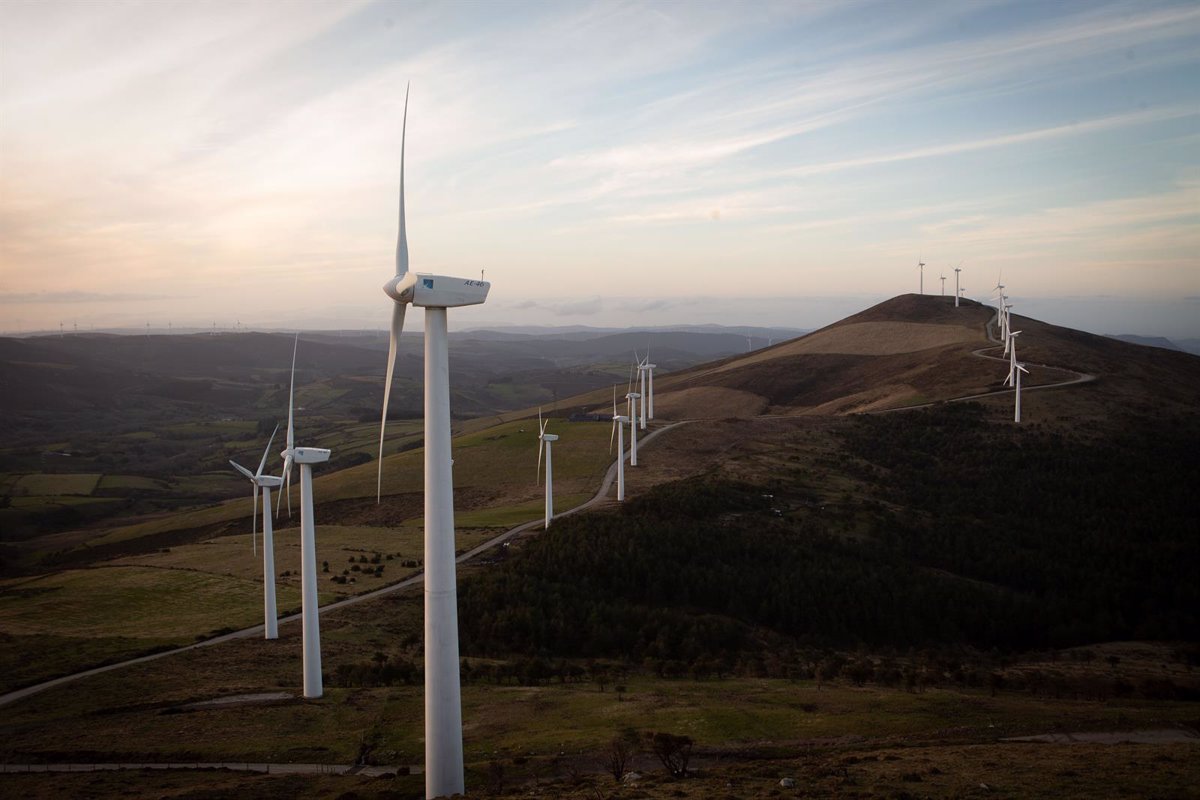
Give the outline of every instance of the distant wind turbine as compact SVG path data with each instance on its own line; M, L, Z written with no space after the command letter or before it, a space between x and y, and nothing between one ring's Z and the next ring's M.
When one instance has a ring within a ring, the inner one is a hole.
M543 421L540 407L539 409L538 461L537 474L540 483L540 479L543 445L545 453L546 474L545 493L545 511L544 528L548 529L554 516L553 505L552 443L558 440L559 436L545 433L549 420Z
M303 684L305 698L318 698L323 695L316 568L315 526L311 466L329 460L331 450L322 448L300 447L294 446L293 429L294 403L294 374L298 336L297 332L293 353L291 389L289 395L288 426L286 436L286 449L279 454L284 458L284 472L290 477L292 463L300 465L301 497L301 565L302 609Z
M637 459L638 398L640 398L640 394L634 390L633 376L631 371L629 387L626 397L627 401L627 413L630 423L630 466L637 466Z
M1015 378L1014 387L1014 423L1021 423L1021 390L1022 384L1021 373L1027 373L1029 372L1023 363L1019 362L1015 362L1014 367Z
M959 287L959 274L961 271L961 267L957 267L954 269L956 282L955 297L955 308L959 307L960 303L960 299L961 293Z
M650 361L650 350L648 344L645 368L647 379L646 387L647 393L647 400L646 407L648 419L654 419L654 388L653 384L654 370L658 366Z
M918 265L920 274L919 289L919 293L923 296L923 269L925 264L920 257L918 260Z
M941 288L941 296L944 296L945 284L946 277L945 277L944 273L940 274Z
M1008 336L1009 348L1008 347L1009 361L1009 373L1004 385L1008 386L1013 384L1015 377L1017 360L1016 355L1016 338L1023 332L1019 330L1017 331L1011 331Z
M647 398L648 396L646 386L647 381L646 372L648 360L648 356L643 359L635 352L635 360L637 367L637 385L640 396L640 409L638 414L640 427L641 430L646 430L647 424Z
M629 418L618 414L616 400L616 385L613 389L613 399L612 434L610 434L610 455L612 451L614 435L616 437L617 449L617 502L623 502L625 498L624 451L624 424L629 422Z
M278 430L277 424L265 449L257 471L253 473L230 459L230 462L238 471L251 480L253 488L254 502L254 514L252 518L252 551L256 553L256 528L258 512L258 495L261 490L263 502L263 564L264 586L264 639L274 639L278 638L274 562L273 532L271 514L271 488L282 485L282 477L262 474L274 437Z

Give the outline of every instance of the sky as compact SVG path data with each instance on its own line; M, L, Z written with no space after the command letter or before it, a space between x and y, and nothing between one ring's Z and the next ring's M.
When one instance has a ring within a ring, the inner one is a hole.
M1001 279L1019 312L1094 332L1200 337L1200 5L1195 2L918 2L345 2L77 2L0 0L0 331L120 326L386 328L392 305L380 289L394 271L401 124L406 86L410 86L406 175L410 260L415 271L489 279L488 303L451 313L452 328L507 324L626 326L710 323L816 327L918 286L923 259L925 293L952 292L956 265L968 296L985 301Z

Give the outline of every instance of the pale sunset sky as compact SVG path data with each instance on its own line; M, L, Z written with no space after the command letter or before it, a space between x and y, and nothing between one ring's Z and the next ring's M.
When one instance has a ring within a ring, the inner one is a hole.
M411 262L415 271L488 278L494 284L487 305L453 312L453 327L505 324L657 325L708 322L814 327L918 286L917 258L924 258L926 294L961 262L967 296L986 301L1001 274L1018 312L1095 332L1200 337L1200 2L823 1L819 2L224 2L0 0L0 331L150 325L384 328L393 307L380 288L393 272L402 105L410 81L406 184Z

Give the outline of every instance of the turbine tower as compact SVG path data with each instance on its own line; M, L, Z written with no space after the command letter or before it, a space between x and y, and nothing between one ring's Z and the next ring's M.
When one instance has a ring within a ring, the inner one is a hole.
M923 296L923 268L925 264L919 257L918 264L920 276L919 289L919 293Z
M961 271L960 267L954 268L956 284L955 295L955 307L958 308L959 306L961 293L959 287L959 274Z
M320 642L315 543L315 526L311 469L313 464L327 461L331 453L330 449L295 446L293 437L295 360L299 334L297 333L294 346L285 451L280 454L284 459L284 470L289 486L292 464L300 464L301 496L301 573L302 595L303 683L305 697L311 699L320 698L323 694Z
M1008 336L1009 373L1005 381L1004 385L1008 386L1013 384L1015 378L1016 366L1017 362L1016 357L1016 337L1023 332L1019 330L1010 332Z
M637 466L637 440L638 418L638 401L641 395L637 392L631 391L626 395L627 401L627 410L631 413L629 414L630 428L630 466Z
M944 273L940 274L941 288L941 296L944 296L945 284L946 277L945 277Z
M647 406L646 373L648 358L643 359L639 357L635 350L635 361L637 365L637 375L638 391L640 395L640 408L638 413L640 429L644 431L647 426Z
M540 481L543 444L545 452L546 473L545 496L545 512L544 529L549 529L554 514L553 510L552 443L558 440L559 436L545 433L548 423L548 419L543 422L540 407L539 410L539 432L538 461L537 474Z
M486 281L410 272L405 219L404 184L404 152L408 96L406 91L401 153L399 217L395 275L383 288L394 303L391 327L381 425L377 502L381 494L382 450L396 353L408 303L425 309L424 397L425 429L424 468L425 504L424 556L425 564L424 596L426 796L431 798L464 793L461 698L457 610L447 328L447 308L484 303L491 285Z
M649 361L649 347L648 347L646 359L645 369L647 377L647 385L646 383L647 396L646 415L648 419L654 419L654 398L653 375L657 365Z
M613 401L612 432L610 436L610 454L612 453L613 439L616 438L617 448L617 502L623 502L625 498L624 453L624 424L629 422L629 418L618 414L616 402L616 385L613 389Z
M273 534L271 515L271 488L280 486L283 482L281 477L262 474L275 435L278 429L278 424L274 430L265 449L257 471L253 473L230 459L230 462L238 471L251 480L254 500L254 514L252 518L252 551L256 553L256 543L258 507L258 497L260 489L263 499L263 546L264 602L264 638L269 640L278 638L274 559Z
M1022 362L1015 362L1014 367L1015 380L1014 383L1014 423L1021 423L1021 373L1029 373Z

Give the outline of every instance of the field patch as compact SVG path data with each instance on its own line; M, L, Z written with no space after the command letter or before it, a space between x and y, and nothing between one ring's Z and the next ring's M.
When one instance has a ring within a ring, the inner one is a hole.
M102 490L124 490L128 489L147 490L161 490L165 488L162 481L156 479L133 475L110 475L106 474L100 479L97 489Z
M45 576L0 582L0 632L22 635L53 635L73 637L146 637L194 639L195 635L226 627L243 628L261 621L261 587L255 582L236 577L182 569L159 569L137 566L120 566L66 571Z
M33 496L66 495L90 495L95 489L101 478L101 474L28 474L19 479L13 489L14 494Z

